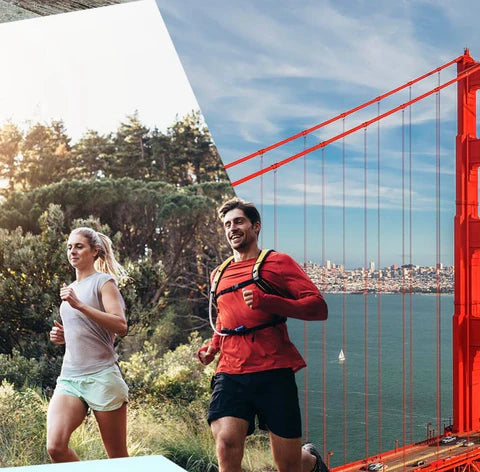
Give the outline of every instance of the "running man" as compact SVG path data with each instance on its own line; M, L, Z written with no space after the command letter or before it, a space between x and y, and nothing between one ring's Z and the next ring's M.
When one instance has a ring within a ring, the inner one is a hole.
M289 338L285 321L287 317L305 320L326 320L328 315L327 305L316 287L296 262L288 255L274 251L268 254L261 267L260 278L267 283L267 289L261 290L252 279L252 271L259 255L258 237L261 227L260 214L252 203L235 198L226 202L218 211L227 240L233 251L233 261L223 268L216 290L217 316L215 334L209 343L198 351L199 360L207 366L220 351L216 373L212 380L212 394L208 416L208 420L215 440L220 472L240 472L246 436L253 433L257 416L260 428L269 431L272 454L279 472L304 472L328 470L313 444L301 445L301 417L294 373L307 365ZM218 269L212 273L212 281Z

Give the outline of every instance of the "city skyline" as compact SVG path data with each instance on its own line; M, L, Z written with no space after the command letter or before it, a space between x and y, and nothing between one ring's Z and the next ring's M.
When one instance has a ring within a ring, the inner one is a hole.
M336 265L327 260L325 265L319 265L310 262L306 264L305 269L310 278L319 288L323 293L425 293L430 294L441 293L452 294L454 290L454 267L441 264L437 266L422 266L411 264L407 264L403 266L394 265L377 269L373 268L371 261L368 268L360 267L345 270L342 265Z

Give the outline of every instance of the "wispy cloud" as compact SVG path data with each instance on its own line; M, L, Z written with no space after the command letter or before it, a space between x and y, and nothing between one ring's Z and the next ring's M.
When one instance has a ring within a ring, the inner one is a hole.
M387 2L380 0L336 2L332 0L309 0L293 3L286 0L245 1L237 3L217 0L200 4L191 0L176 2L156 0L163 16L224 162L230 162L323 121L380 95L461 55L465 46L469 46L474 58L476 45L480 45L480 31L477 26L480 4L472 0L457 2L426 0ZM403 206L402 171L408 173L410 145L414 167L412 174L412 210L436 215L436 157L440 152L441 210L448 213L445 222L452 216L454 203L454 155L456 108L456 90L453 86L440 92L440 100L433 96L405 111L382 121L380 128L380 148L377 149L376 124L367 129L368 165L368 208L376 208L379 193L383 210L395 216ZM308 204L319 206L324 190L327 194L326 203L333 211L343 205L342 183L342 150L345 146L347 168L345 205L355 211L363 205L364 186L363 159L364 133L359 131L325 150L325 190L321 184L321 150L308 157ZM270 205L275 198L280 207L303 205L303 159L278 170L277 175L269 174L236 187L239 196ZM339 122L266 155L263 163L250 162L229 170L232 181L296 153L375 116L378 112L375 105L355 116ZM435 87L457 75L454 67L404 91L397 98L381 101L381 113ZM382 174L379 188L374 160L379 151L381 155ZM440 112L441 142L436 142L436 112ZM274 195L274 185L281 190Z
M418 37L409 2L394 8L383 7L376 11L371 7L342 9L332 2L303 2L294 6L288 2L244 2L237 4L229 2L211 2L208 6L187 2L171 2L156 0L164 16L208 122L221 149L221 134L217 133L217 122L229 123L248 148L248 144L270 143L289 131L295 122L296 131L317 122L438 66L444 61L435 46ZM455 50L452 57L462 52Z

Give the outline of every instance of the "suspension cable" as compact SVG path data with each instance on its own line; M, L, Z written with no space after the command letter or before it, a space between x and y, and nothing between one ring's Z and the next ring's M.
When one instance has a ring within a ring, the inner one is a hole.
M322 382L323 386L322 395L322 405L323 413L322 411L323 437L323 453L324 457L327 457L327 398L326 393L327 389L326 366L326 325L323 321L322 326ZM326 205L325 169L325 147L322 150L322 265L324 269L323 272L322 291L324 291L326 286L325 257L326 259L326 232L325 228L326 224L326 217L325 213Z
M401 178L402 182L401 186L402 190L402 216L401 243L402 247L401 251L402 267L401 305L402 347L402 424L402 435L403 455L403 462L405 467L406 426L406 354L405 350L406 336L405 293L406 282L405 273L405 110L402 110L401 141Z
M263 219L264 217L264 187L263 174L261 174L260 179L260 213L262 216ZM261 154L260 155L260 170L262 170L263 169L264 157L263 153ZM264 231L260 231L260 241L262 249L264 247L263 245L264 239L263 237Z
M368 457L369 445L369 417L368 388L368 314L368 274L367 270L368 264L368 216L367 211L368 207L367 194L368 172L367 161L367 127L365 127L364 132L364 268L363 272L364 276L364 372L365 406L365 457Z
M278 178L277 174L277 170L275 168L274 175L274 249L277 250L277 232L278 234L277 227L278 223L277 206L277 178Z
M382 451L382 385L381 350L382 346L381 311L381 276L380 278L381 263L381 193L380 140L380 120L377 123L377 266L378 275L377 282L377 330L378 334L377 353L377 401L378 405L377 422L378 426L377 430L378 444L378 451L380 455ZM380 102L377 103L377 115L380 115Z
M382 114L352 128L346 131L298 153L264 168L260 171L255 172L233 182L232 186L237 186L259 176L263 173L267 173L280 167L307 154L317 150L341 139L345 136L349 135L369 126L415 103L424 99L457 82L466 78L466 77L480 69L480 63L473 66L456 77L413 99L389 110Z
M346 204L345 200L346 194L346 164L345 141L345 136L342 140L342 292L342 330L343 336L342 343L342 347L344 354L347 352L347 339L346 332L347 328L346 307L347 284L345 266L346 268ZM343 363L343 447L344 463L347 463L347 365L345 361ZM342 123L343 127L343 131L345 131L345 118L343 118Z
M305 441L308 442L309 438L309 396L308 391L309 387L308 376L308 322L304 320L303 325L304 347L304 357L306 365L304 372L304 405L305 417L304 421L305 437ZM304 166L303 167L304 176L303 183L303 214L304 218L303 225L304 238L303 257L304 270L307 271L307 167L306 156L304 156L303 161ZM306 136L304 136L303 145L306 149Z
M383 94L358 106L321 123L300 132L290 137L280 141L260 150L229 163L225 164L225 169L228 169L251 159L259 155L264 154L293 140L311 133L323 127L358 111L366 107L382 100L434 74L439 71L449 67L463 59L464 56L462 55L433 70L428 72L405 84Z
M437 360L437 428L438 434L443 434L440 428L441 422L441 308L440 285L441 242L440 233L440 183L440 175L440 93L440 89L436 95L436 266L436 280L437 284L436 297L436 320L437 342L436 356ZM440 72L438 72L438 81L440 84Z
M409 400L410 440L410 444L413 444L413 296L413 267L412 244L412 108L410 105L409 110L409 173L409 254L409 273L410 277L409 282ZM412 89L410 86L409 91L409 99L411 100Z

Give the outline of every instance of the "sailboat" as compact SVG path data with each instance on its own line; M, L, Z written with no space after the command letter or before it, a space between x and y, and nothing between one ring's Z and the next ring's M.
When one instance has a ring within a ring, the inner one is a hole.
M339 354L338 357L339 362L344 362L345 360L345 355L343 351L343 349L341 349Z

